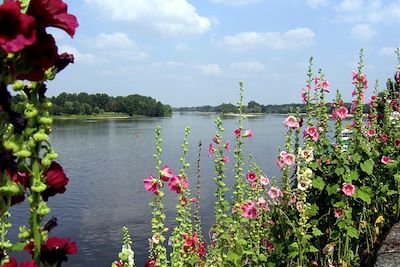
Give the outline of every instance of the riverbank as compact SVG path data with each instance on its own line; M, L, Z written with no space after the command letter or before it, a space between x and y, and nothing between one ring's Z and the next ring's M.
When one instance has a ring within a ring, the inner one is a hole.
M80 114L70 114L54 115L51 117L55 120L95 120L114 119L138 119L145 118L145 116L141 115L136 115L130 116L126 114L122 113L104 112L106 113L88 115Z

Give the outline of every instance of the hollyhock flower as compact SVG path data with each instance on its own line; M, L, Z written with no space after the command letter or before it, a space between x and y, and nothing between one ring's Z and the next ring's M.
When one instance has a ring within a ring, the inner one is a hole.
M314 81L316 88L319 88L319 84L320 84L321 77L317 76L314 78Z
M367 136L372 137L376 134L376 133L375 129L369 129L367 133Z
M49 26L54 27L60 28L66 32L72 37L74 36L76 28L78 27L78 23L75 16L67 13L67 5L61 0L31 0L27 12L27 14L34 16L37 24L44 28Z
M146 191L156 193L158 192L158 189L159 183L157 179L150 175L150 176L144 179L144 186L146 190Z
M367 85L367 79L365 74L359 74L358 72L354 71L352 71L352 74L353 84L356 84L358 82L362 84L365 90L368 86Z
M296 203L297 199L297 195L296 192L293 192L291 196L290 201L291 204Z
M211 156L216 150L211 143L209 146L208 152L208 156L211 157Z
M353 184L349 183L344 183L342 187L342 191L344 194L348 196L352 196L354 194L355 190L355 186Z
M205 241L203 242L200 244L199 244L197 252L200 257L202 257L206 255L206 243Z
M282 169L285 165L282 158L278 158L278 160L276 162L277 166Z
M348 113L348 111L346 107L343 106L338 109L337 109L332 112L332 116L333 120L336 120L337 118L344 119L347 117Z
M387 164L391 162L392 160L387 156L382 156L381 161L382 163L386 165Z
M340 208L334 208L334 217L337 218L341 218L344 214L344 210Z
M314 127L307 127L305 131L304 132L304 136L309 136L313 141L317 141L319 137L319 135L317 129Z
M53 161L49 167L44 173L44 175L46 179L45 183L47 186L46 190L42 193L43 198L46 202L48 198L48 197L56 195L58 193L63 193L66 191L66 187L65 187L68 183L69 179L66 176L62 168L57 162Z
M296 117L292 116L289 116L285 119L284 124L286 128L298 129L299 127L299 123Z
M321 86L323 91L328 92L330 92L329 88L330 86L329 82L325 80L323 82L322 80Z
M252 201L248 200L247 202L241 205L240 204L241 212L241 216L242 216L249 219L257 219L258 217L258 210L255 203Z
M76 254L77 252L77 247L75 242L71 242L69 238L64 239L56 237L49 237L46 242L42 243L41 248L41 253L40 258L41 262L46 263L51 265L60 264L64 261L67 261L68 259L67 255ZM33 252L34 247L33 242L31 242L23 248L24 250L29 252L33 256L34 250Z
M245 137L252 138L253 136L253 130L246 130L244 134L243 133L243 137Z
M305 191L309 188L310 184L311 183L307 180L300 180L297 185L297 187L299 190L304 192Z
M246 178L249 182L253 183L256 182L257 178L257 176L255 172L249 172L246 174Z
M269 183L269 178L268 177L260 176L260 183L264 186L268 185Z
M268 241L268 239L263 239L261 242L264 248L265 248L269 251L274 251L275 249L275 248L274 244Z
M18 267L18 264L15 258L14 258L10 256L9 258L9 262L2 265L0 266L5 267ZM37 267L36 263L33 260L28 262L23 262L19 264L20 267Z
M268 192L269 197L273 200L275 201L276 200L283 196L282 191L280 189L275 187L271 187Z
M281 151L286 153L281 153L281 157L284 163L285 164L289 166L294 164L295 160L295 156L293 154L287 153L285 151Z
M356 110L358 103L358 101L357 100L353 100L351 105L350 112L350 113L354 113Z
M237 137L239 137L241 133L241 129L238 128L234 130L235 137L239 138Z
M385 133L384 132L381 136L381 141L383 142L387 142L388 140L388 135Z
M27 46L33 44L37 39L37 33L35 27L35 20L32 16L25 14L21 12L20 3L17 1L4 1L6 2L0 5L0 47L7 53L14 53L20 51Z
M188 187L188 182L186 177L173 176L170 180L168 185L170 190L170 191L174 191L179 194L180 193L182 192L182 189L187 189Z
M400 139L396 139L395 142L395 146L400 147Z
M199 201L199 199L195 197L191 198L190 201L191 203L195 203Z
M74 63L74 57L72 54L64 53L60 54L62 55L58 55L58 56L54 63L54 67L58 70L56 71L59 72L63 70L65 68L71 63Z
M308 163L314 160L313 149L314 148L309 148L305 149L299 148L299 151L300 157Z
M224 143L224 148L229 152L231 148L231 144L230 141L226 141L225 145Z
M376 101L377 97L373 95L373 97L372 95L369 99L370 106L371 105Z
M161 169L160 174L160 178L161 180L166 182L174 176L173 173L173 171L168 167L170 166L165 166Z
M55 41L52 35L43 32L38 34L38 38L36 42L32 45L26 47L18 60L16 64L17 79L23 80L26 79L32 81L42 81L44 78L44 74L46 70L53 66L58 56Z
M303 210L302 209L302 203L300 202L296 202L296 209L299 211Z
M228 156L224 156L223 155L222 160L224 163L229 163L230 160Z
M156 259L152 259L148 258L145 263L145 267L156 267Z
M303 102L303 103L307 103L307 93L305 89L303 88L301 91L301 98Z

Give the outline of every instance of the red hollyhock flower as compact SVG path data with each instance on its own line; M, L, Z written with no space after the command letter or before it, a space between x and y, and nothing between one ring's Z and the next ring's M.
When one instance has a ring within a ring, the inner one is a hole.
M62 53L62 54L58 56L58 57L54 63L54 65L57 70L57 72L59 72L61 71L71 63L74 63L74 56L71 54L66 53Z
M35 17L38 24L44 28L49 26L56 27L62 29L68 33L72 37L74 36L76 28L78 27L78 23L75 16L67 13L67 5L61 0L31 0L27 12L27 14L31 15Z
M66 190L65 186L67 185L69 180L66 176L63 170L63 169L57 162L53 161L48 169L44 172L44 176L46 177L46 183L48 187L47 188L42 194L44 200L47 201L49 196L53 196L57 194L58 193L64 193Z
M154 259L147 259L145 263L145 267L155 267L156 265L156 260Z
M37 40L35 25L35 19L31 16L21 13L20 5L18 1L5 1L5 3L0 6L0 47L8 53L13 53L22 50L25 46L33 44Z
M17 262L15 258L11 257L9 257L9 262L5 264L2 265L2 267L18 267L18 263ZM25 262L21 262L19 266L22 267L37 267L36 263L32 260L33 261Z
M44 32L41 32L37 41L32 45L26 48L22 54L20 59L17 63L16 69L17 75L17 79L26 79L32 81L42 81L44 78L44 72L49 68L53 66L58 56L57 52L57 48L53 36Z
M75 242L71 242L69 238L64 239L56 237L49 237L46 242L41 244L41 251L40 262L47 263L51 265L55 265L56 263L60 263L68 260L67 254L77 254L77 248ZM33 256L33 242L30 242L27 246L23 249L28 252Z

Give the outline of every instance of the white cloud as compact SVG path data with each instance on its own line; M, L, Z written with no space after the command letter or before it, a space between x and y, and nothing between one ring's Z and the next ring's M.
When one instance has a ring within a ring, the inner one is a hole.
M211 0L211 2L219 4L223 4L237 6L250 4L255 3L261 1L259 0Z
M99 62L93 54L86 53L82 53L78 51L78 49L72 46L68 45L62 45L58 47L58 53L60 54L65 52L66 53L73 54L75 63L80 63L80 62L88 64L94 64Z
M234 62L230 64L230 68L234 70L242 71L247 72L262 72L266 70L265 65L262 64L262 63L255 61L246 61L244 62Z
M306 0L306 4L312 8L317 8L321 6L327 5L328 4L328 0Z
M355 12L361 9L362 5L363 7L364 0L344 0L340 2L340 3L336 8L337 11L340 12Z
M212 76L216 76L220 75L221 71L221 67L217 64L206 64L204 65L196 65L195 68L200 70L203 74Z
M397 48L395 47L382 47L379 52L380 55L384 56L395 57L395 52Z
M117 32L117 33L108 34L102 33L96 36L94 43L97 47L104 48L115 48L124 49L137 48L137 46L135 42L129 38L129 36L125 33L121 33Z
M229 47L234 50L245 50L254 47L262 47L276 50L285 49L296 48L301 47L308 46L314 43L314 39L315 35L311 29L307 28L295 28L287 31L283 33L277 32L243 32L233 36L224 36L224 43Z
M357 24L351 28L351 33L353 38L360 41L368 41L372 39L376 34L376 31L373 30L370 25L366 24Z
M171 35L186 34L200 34L205 32L211 28L211 21L209 18L200 16L197 12L196 8L186 0L121 0L117 1L113 0L84 0L90 4L95 4L110 18L114 20L134 23L157 30L163 34Z

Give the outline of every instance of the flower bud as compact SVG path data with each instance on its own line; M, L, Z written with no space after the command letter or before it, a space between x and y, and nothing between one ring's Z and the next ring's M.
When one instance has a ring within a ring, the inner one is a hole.
M20 188L17 184L13 182L7 181L6 184L0 187L0 193L3 194L12 196L13 195L18 195L16 194L20 193Z
M42 117L39 119L39 123L44 125L48 125L52 124L53 121L52 118L46 117Z
M15 154L19 157L22 158L26 158L30 157L32 153L29 151L25 149L19 151Z
M18 237L21 239L24 239L29 238L30 234L26 227L27 226L20 226L19 229Z
M19 148L18 144L11 140L6 140L3 142L3 146L8 150L12 150L15 153L19 151Z
M38 132L33 135L33 139L38 142L43 141L48 141L49 137L48 136L44 131L45 130L39 130L39 132Z
M29 103L28 105L27 103L24 111L25 116L28 118L32 118L36 116L38 114L38 110L36 109L34 105Z
M41 181L37 182L35 181L33 185L31 186L31 190L35 192L40 193L46 190L46 185L42 182Z
M44 216L50 213L51 209L49 208L45 202L40 202L38 208L37 212L39 216Z
M21 80L17 80L13 85L13 90L16 91L22 90L24 86L24 84Z

